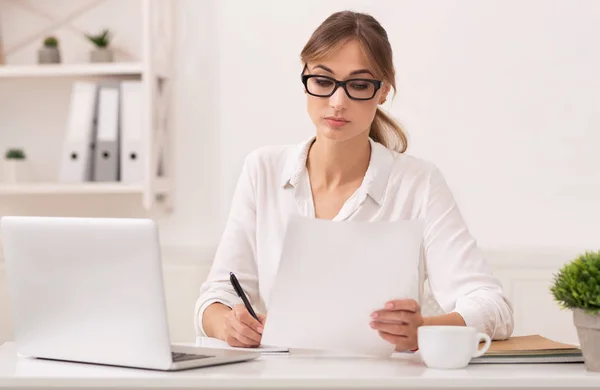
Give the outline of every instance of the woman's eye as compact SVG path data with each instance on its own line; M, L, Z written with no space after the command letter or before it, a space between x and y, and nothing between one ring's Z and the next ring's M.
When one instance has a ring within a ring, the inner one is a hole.
M332 81L325 79L317 79L316 81L319 86L323 86L325 87L330 86L332 85Z
M358 90L363 90L369 88L368 83L352 83L351 86L351 88Z

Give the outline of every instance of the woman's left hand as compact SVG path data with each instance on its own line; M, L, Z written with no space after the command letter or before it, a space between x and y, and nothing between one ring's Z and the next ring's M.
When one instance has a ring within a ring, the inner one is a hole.
M417 332L417 328L423 324L423 318L421 314L421 309L418 303L411 299L389 301L385 304L384 309L374 312L371 316L372 320L371 327L376 330L383 339L395 345L397 351L416 350L418 347Z

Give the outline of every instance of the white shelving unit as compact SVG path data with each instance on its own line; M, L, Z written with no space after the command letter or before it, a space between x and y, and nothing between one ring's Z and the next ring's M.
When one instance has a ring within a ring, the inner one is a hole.
M22 195L45 194L63 195L106 194L142 194L144 189L142 185L137 185L113 183L93 183L95 182L76 184L64 184L37 182L35 183L11 184L4 184L0 185L0 194L5 195L11 195L18 194Z
M134 185L121 183L91 182L74 183L42 182L19 183L13 184L0 183L0 195L53 195L128 194L139 196L145 209L151 209L157 206L162 206L167 210L171 210L173 193L171 138L169 110L171 91L174 4L176 0L138 0L142 19L141 60L132 62L26 65L0 65L0 90L3 80L13 80L39 78L100 78L105 77L116 78L141 79L143 87L143 113L146 159L145 173L143 182ZM106 0L94 0L84 5L59 21L54 22L51 26L55 29L69 23L76 16L80 15L104 2ZM31 12L43 13L24 1L19 6L26 5ZM51 32L46 29L39 32L38 38ZM13 4L22 0L11 0Z
M103 182L67 183L45 182L33 182L29 183L7 184L0 184L0 195L15 195L19 194L24 195L39 194L58 195L62 194L66 195L105 194L143 194L145 190L143 183L139 184L131 184ZM169 181L162 179L158 179L155 184L155 190L154 192L157 197L163 197L170 194Z
M67 64L63 65L59 64L33 65L14 65L0 66L0 78L63 77L74 77L83 76L87 77L100 76L136 76L141 77L144 69L143 63L107 63L105 64Z

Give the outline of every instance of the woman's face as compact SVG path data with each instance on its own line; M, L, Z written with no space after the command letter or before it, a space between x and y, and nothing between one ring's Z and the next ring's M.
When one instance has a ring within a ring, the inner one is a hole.
M334 85L334 81L324 78L313 77L308 80L307 110L316 128L317 136L339 142L345 141L361 135L368 136L371 124L374 118L378 104L383 103L390 89L386 82L377 92L374 83L362 81L351 82L346 85L352 97L368 98L374 96L369 100L352 100L341 86L329 97L321 97L313 96L309 93L329 94ZM358 42L350 39L341 49L325 60L307 64L307 69L304 74L327 76L342 82L351 79L366 79L377 80L369 67Z

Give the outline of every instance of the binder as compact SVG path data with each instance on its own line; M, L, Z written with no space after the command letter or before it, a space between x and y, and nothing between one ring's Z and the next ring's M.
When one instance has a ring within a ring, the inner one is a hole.
M59 182L82 182L92 180L93 172L94 149L95 143L95 124L97 111L97 93L98 87L96 83L79 81L73 83L71 97L70 108L66 133L62 152L59 176Z
M0 65L4 65L5 61L4 56L4 48L2 34L2 23L0 19Z
M142 81L134 80L121 81L121 108L120 115L121 124L120 128L121 132L120 141L121 152L120 159L120 181L126 183L142 183L144 175L144 167L146 158L144 145L142 99Z
M119 180L119 85L105 84L100 87L98 95L98 112L96 142L94 166L94 180L101 182L111 182Z

